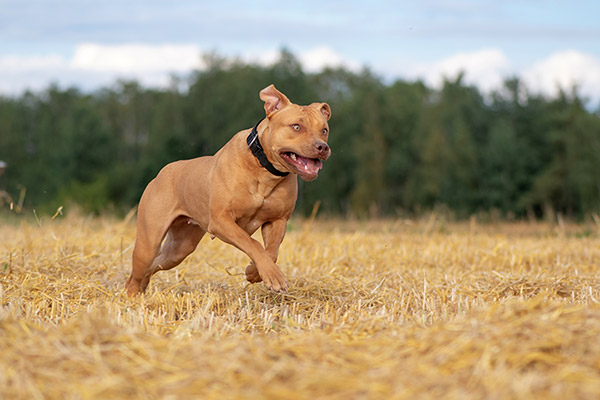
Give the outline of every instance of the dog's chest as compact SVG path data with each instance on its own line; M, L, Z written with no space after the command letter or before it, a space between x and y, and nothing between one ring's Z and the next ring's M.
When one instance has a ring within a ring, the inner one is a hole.
M257 186L250 194L249 198L245 199L245 205L242 212L237 219L237 223L248 232L253 232L265 223L286 217L290 215L294 207L295 203L294 193L290 193L284 188L279 187L269 190Z
M276 189L275 190L267 191L257 191L252 197L253 210L250 212L253 216L265 219L265 222L274 218L276 219L281 217L289 208L294 206L289 201L289 196L286 195L285 191Z

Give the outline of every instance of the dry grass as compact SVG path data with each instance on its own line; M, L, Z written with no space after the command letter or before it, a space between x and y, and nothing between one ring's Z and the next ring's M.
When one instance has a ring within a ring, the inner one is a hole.
M132 300L123 296L135 231L132 222L75 217L0 227L0 398L54 399L127 398L171 399L186 398L386 399L415 397L477 399L530 398L600 398L600 234L596 226L501 225L445 224L435 220L356 223L294 222L284 242L279 263L292 285L288 295L271 294L261 285L247 285L242 274L247 256L215 240L204 239L196 252L178 268L155 275L146 296Z

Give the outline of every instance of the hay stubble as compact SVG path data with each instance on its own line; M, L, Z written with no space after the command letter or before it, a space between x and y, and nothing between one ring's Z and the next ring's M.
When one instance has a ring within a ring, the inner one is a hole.
M72 216L61 220L0 226L0 392L6 398L241 398L413 398L417 396L455 398L597 398L600 394L600 237L597 231L580 234L581 227L558 230L549 226L516 224L499 226L441 225L429 221L405 223L382 222L363 225L295 221L282 246L279 263L292 286L287 295L274 294L244 281L243 270L248 258L230 246L204 238L196 252L176 269L155 275L145 296L131 300L123 295L123 284L128 276L135 226L130 222Z

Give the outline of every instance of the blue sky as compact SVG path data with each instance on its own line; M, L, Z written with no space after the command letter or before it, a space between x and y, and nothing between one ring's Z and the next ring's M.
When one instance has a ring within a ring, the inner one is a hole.
M118 78L136 78L148 85L159 86L167 84L171 72L183 74L192 69L202 67L200 54L215 51L222 55L267 64L273 61L280 48L286 47L299 57L309 72L327 65L344 65L355 70L365 66L388 79L423 79L432 86L439 85L443 76L453 77L461 70L466 70L466 79L487 91L498 87L505 76L521 76L531 90L551 94L560 86L580 85L581 92L597 102L600 98L600 1L508 0L503 1L471 0L451 1L425 0L405 2L397 1L319 1L309 0L293 2L241 1L88 1L0 0L0 94L16 94L26 88L41 89L53 81L63 85L76 85L88 89L109 84Z

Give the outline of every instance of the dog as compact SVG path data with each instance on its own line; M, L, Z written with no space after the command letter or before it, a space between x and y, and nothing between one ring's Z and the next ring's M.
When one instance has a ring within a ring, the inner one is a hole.
M267 288L276 292L287 292L288 284L284 275L276 264L280 245L285 237L287 222L294 209L298 192L298 176L306 181L313 181L332 152L328 144L331 109L327 103L313 103L307 106L294 105L285 95L271 85L260 91L259 97L264 103L265 117L252 128L237 132L215 155L173 162L165 166L147 186L141 197L138 210L136 239L132 259L132 272L126 284L127 295L132 296L145 292L152 275L158 271L173 269L193 252L206 233L236 247L248 255L251 261L245 269L246 279L252 283L263 282ZM260 228L264 245L250 236Z

